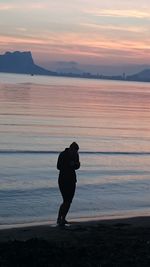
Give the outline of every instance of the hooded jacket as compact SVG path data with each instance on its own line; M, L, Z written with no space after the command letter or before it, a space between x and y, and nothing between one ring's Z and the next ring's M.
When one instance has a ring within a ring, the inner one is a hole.
M76 178L76 174L75 170L80 169L79 154L77 153L72 156L71 156L69 152L69 148L66 148L65 150L61 152L58 158L57 165L57 169L60 171L59 176L59 181L67 182L69 183L74 182L75 184L77 180Z

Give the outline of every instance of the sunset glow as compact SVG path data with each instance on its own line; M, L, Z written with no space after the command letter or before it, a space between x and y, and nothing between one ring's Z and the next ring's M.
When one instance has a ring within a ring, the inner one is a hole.
M80 63L88 63L90 59L91 64L124 64L128 63L149 64L150 60L150 40L149 36L150 30L150 4L149 0L137 1L124 1L110 0L108 4L100 1L78 0L74 1L64 0L49 1L49 0L40 1L28 0L25 2L21 0L7 1L2 0L0 4L0 55L6 51L31 51L33 55L35 62L54 61L65 60L76 61Z

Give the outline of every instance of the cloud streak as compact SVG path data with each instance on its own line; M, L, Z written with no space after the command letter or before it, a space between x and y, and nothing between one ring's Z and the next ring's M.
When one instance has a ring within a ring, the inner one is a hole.
M48 6L48 5L49 4L40 2L34 3L36 2L31 3L33 2L29 3L28 2L26 3L0 3L0 11L15 10L34 10L38 9L39 10L44 9L46 10Z
M4 50L4 47L16 50L31 50L38 57L52 58L58 60L69 60L90 61L97 62L102 60L107 62L118 61L137 61L142 62L150 60L149 52L150 46L149 34L150 28L150 3L145 0L142 1L138 0L132 0L129 10L129 0L124 1L110 0L109 4L103 1L78 0L74 1L66 0L59 0L51 1L47 0L27 1L20 0L8 1L7 0L0 3L0 52Z
M121 25L117 25L119 26L110 24L104 25L100 25L92 23L83 23L82 26L87 28L89 32L94 30L98 32L99 30L102 31L111 31L124 32L139 33L137 34L147 31L147 29L141 26L142 27L134 26L128 26L128 27Z
M13 4L1 3L0 4L0 11L2 11L9 10L14 8L14 5Z
M129 18L146 19L150 19L150 13L147 11L132 10L126 9L128 10L115 9L109 10L111 9L104 9L100 10L94 9L92 10L88 10L84 12L87 13L91 15L91 14L97 16L107 17L124 18Z

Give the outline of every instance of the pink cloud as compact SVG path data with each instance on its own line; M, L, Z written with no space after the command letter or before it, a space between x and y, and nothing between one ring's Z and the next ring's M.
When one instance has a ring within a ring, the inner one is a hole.
M0 3L0 11L11 10L16 9L20 9L21 11L25 9L31 9L29 10L34 9L32 10L37 9L45 9L49 6L45 3L19 3L21 4L11 3L13 4L8 3L4 4L6 3Z
M7 10L15 8L14 7L14 5L12 4L5 3L7 4L3 3L0 3L0 11L3 10Z
M89 9L84 12L90 15L100 16L107 17L129 18L136 18L141 19L146 18L150 18L149 11L150 10L144 10L128 9Z

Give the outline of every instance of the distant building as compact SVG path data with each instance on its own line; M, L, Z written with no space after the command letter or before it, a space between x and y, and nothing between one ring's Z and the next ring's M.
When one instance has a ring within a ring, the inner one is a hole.
M124 72L122 76L123 80L126 80L126 74Z

